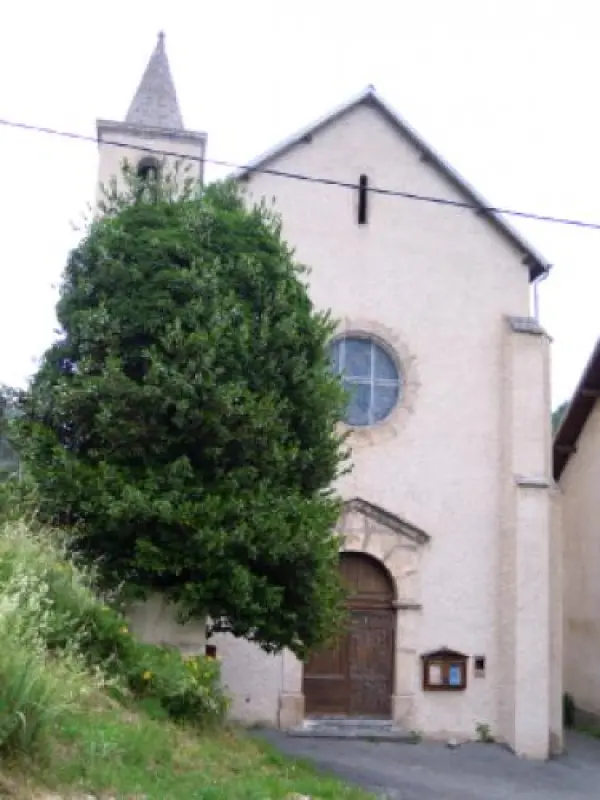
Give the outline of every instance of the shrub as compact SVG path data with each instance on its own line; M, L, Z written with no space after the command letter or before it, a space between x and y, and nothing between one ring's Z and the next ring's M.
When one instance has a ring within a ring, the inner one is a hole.
M177 649L142 643L131 634L124 617L108 605L93 603L86 607L70 628L63 629L62 639L53 639L52 646L65 647L69 635L77 640L82 653L90 666L100 666L108 675L121 679L128 690L137 698L155 698L166 713L173 718L201 726L212 724L221 720L226 709L226 700L220 685L220 672L218 662L199 655L186 661Z
M37 501L34 488L28 480L20 480L16 474L3 474L0 469L0 524L9 521L19 521L24 517L33 518L36 511Z
M128 685L139 698L155 697L171 718L182 721L207 724L221 719L226 709L226 701L220 687L220 669L217 661L201 656L195 656L184 660L178 652L172 649L136 644L136 657L128 676Z

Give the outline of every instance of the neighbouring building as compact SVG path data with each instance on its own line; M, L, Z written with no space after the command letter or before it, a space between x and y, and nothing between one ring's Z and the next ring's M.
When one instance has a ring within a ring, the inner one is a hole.
M555 436L553 447L554 477L560 487L564 538L563 553L564 615L564 689L572 696L579 713L584 720L600 721L600 452L600 342L599 338Z
M482 726L520 755L543 759L561 748L561 659L559 528L552 483L548 336L530 313L531 289L550 269L544 259L513 229L370 87L236 173L250 201L274 197L286 235L301 261L311 266L310 293L317 308L330 308L340 325L332 344L333 367L342 373L353 397L347 411L354 470L336 486L346 503L338 526L344 540L339 566L351 590L351 627L336 647L315 654L303 665L290 652L269 656L249 642L221 635L214 638L237 719L291 729L325 717L389 720L390 725L432 736L475 738ZM115 174L124 155L143 173L181 156L201 175L207 136L184 129L161 35L124 122L98 122L100 182ZM156 641L166 638L157 609L144 632ZM184 633L169 636L191 646Z

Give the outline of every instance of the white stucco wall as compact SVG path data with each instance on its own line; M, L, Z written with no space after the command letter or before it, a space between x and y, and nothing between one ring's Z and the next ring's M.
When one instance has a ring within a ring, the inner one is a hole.
M175 606L167 602L162 596L155 594L143 603L134 603L129 609L127 614L132 632L143 641L150 644L166 645L180 649L183 654L187 656L203 654L206 640L206 625L204 620L197 620L182 624L177 621L177 610Z
M572 454L560 479L562 495L564 565L564 689L572 695L579 709L600 717L600 573L600 401L597 401L578 439L576 452Z
M182 624L178 623L176 608L159 595L153 595L146 602L133 604L129 609L127 615L132 632L142 641L152 644L176 647L186 656L204 654L207 641L212 645L216 645L223 686L231 702L230 714L233 719L245 723L275 726L279 724L279 699L284 683L283 675L284 658L281 654L269 655L252 643L228 634L216 634L206 640L206 622L200 620Z
M221 665L221 672L224 686L231 700L230 715L236 721L250 724L278 726L279 699L283 684L283 658L281 654L272 655L266 653L256 645L228 634L218 634L210 637L210 643L216 645Z

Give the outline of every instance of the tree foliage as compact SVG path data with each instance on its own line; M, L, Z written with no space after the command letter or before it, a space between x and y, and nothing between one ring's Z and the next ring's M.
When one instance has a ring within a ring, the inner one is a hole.
M289 646L300 654L324 640L338 621L341 594L337 566L339 543L332 532L340 504L329 488L344 466L345 452L336 428L345 396L329 366L327 344L334 328L330 316L313 310L304 281L305 271L282 238L279 220L264 204L249 208L237 188L229 182L178 194L161 178L150 185L130 181L125 193L109 192L102 217L92 219L79 246L69 255L57 309L61 336L47 352L23 405L24 417L18 422L21 451L38 486L41 519L70 528L76 548L100 562L107 583L124 582L141 591L162 590L187 616L209 615L215 629L254 639L268 650Z
M10 440L10 430L11 422L18 413L19 402L22 392L18 389L0 383L0 482L17 473L19 466L19 461L17 453L11 445Z
M20 400L24 392L17 388L0 383L0 432L4 433L7 431L10 420L17 416L18 414Z

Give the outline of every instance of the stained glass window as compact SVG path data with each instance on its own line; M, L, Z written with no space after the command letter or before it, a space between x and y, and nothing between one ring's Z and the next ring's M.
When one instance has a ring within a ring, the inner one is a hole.
M371 338L355 336L349 336L335 340L331 347L332 364L335 371L343 376L343 383L350 397L346 413L345 421L352 426L365 426L372 425L386 418L392 411L399 399L402 387L402 379L394 361L384 348Z

